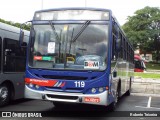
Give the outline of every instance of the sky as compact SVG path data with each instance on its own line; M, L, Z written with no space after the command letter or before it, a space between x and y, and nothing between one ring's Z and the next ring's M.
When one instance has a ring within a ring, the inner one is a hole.
M160 0L0 0L0 18L5 20L10 21L16 22L23 23L27 21L32 20L33 16L35 11L43 9L61 8L66 7L87 7L102 8L111 9L114 15L117 19L119 21L120 25L122 25L127 21L127 17L129 16L133 16L135 11L137 10L142 9L147 6L154 7L159 7L160 9Z

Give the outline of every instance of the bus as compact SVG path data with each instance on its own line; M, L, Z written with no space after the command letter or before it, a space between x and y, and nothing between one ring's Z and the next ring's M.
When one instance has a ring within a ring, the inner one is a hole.
M16 100L14 99L24 98L24 76L26 57L26 47L20 47L19 42L19 35L20 28L14 27L10 25L5 24L0 22L0 74L0 106L2 106L8 104L10 100ZM26 45L28 41L29 37L29 32L27 31L25 31L24 40L24 45Z
M144 72L146 69L145 61L138 55L134 55L135 66L134 71L135 72Z
M96 105L103 106L110 106L111 110L115 109L119 98L124 94L130 95L131 89L131 83L133 79L134 67L134 53L132 45L130 44L116 19L112 14L111 10L91 8L61 8L57 9L53 9L36 11L33 18L30 34L30 39L28 47L27 61L25 79L25 97L27 98L45 100L52 101L55 106L60 106L66 103L79 103ZM23 37L19 39L23 42ZM22 29L20 33L24 33Z

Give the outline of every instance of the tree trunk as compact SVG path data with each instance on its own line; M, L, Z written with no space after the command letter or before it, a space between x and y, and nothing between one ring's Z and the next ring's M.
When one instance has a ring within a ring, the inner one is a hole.
M160 47L158 46L160 46L160 42L159 37L158 35L155 35L155 40L154 38L155 42L155 46L156 56L156 60L157 64L160 58L159 51L160 51Z
M157 48L156 53L156 60L157 64L159 60L160 55L159 57L159 50Z

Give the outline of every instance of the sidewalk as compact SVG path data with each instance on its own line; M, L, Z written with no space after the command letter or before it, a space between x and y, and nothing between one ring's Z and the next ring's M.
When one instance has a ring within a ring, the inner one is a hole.
M144 73L153 73L160 74L160 70L153 70L149 69L149 70L144 71Z
M145 79L147 78L143 79L145 78L140 78L136 77L134 80L133 82L132 80L132 88L131 93L136 94L149 94L157 96L160 96L160 78L158 79L153 79L149 78Z
M157 70L147 69L146 72L157 72L158 73L159 72L160 74L160 70Z

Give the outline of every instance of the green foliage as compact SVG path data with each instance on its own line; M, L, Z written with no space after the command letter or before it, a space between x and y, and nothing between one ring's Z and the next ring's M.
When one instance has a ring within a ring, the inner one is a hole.
M160 9L156 7L146 7L144 8L136 11L134 16L129 16L128 18L128 22L127 22L122 26L128 38L133 45L135 49L139 47L143 53L149 52L153 52L154 51L156 53L157 57L160 57L159 55L160 47L159 48L160 44Z
M146 63L146 66L147 70L152 70L150 69L155 70L160 70L160 64L159 63L149 62L150 63Z
M0 18L0 22L14 26L20 28L21 24L19 23L15 23L11 21L6 21ZM23 26L25 27L22 29L29 30L30 30L31 24L27 24Z
M143 78L147 78L160 79L160 74L152 73L144 73L136 72L135 71L134 76L138 76Z

